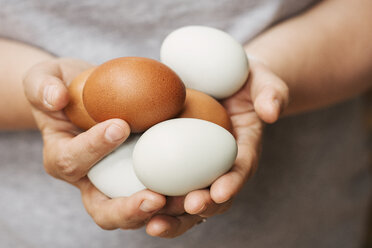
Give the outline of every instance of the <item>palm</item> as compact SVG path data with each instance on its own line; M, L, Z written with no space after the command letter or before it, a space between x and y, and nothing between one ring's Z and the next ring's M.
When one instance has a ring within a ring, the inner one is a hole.
M245 85L234 95L229 98L224 100L223 104L231 118L233 127L233 133L236 139L238 147L238 154L234 165L230 171L220 177L211 185L210 189L204 189L191 192L184 197L172 198L168 198L166 207L161 212L162 214L156 216L151 219L147 226L147 231L150 235L166 237L174 237L182 234L203 218L205 218L222 213L228 209L232 203L232 199L239 191L245 182L254 172L257 166L260 149L261 136L264 122L272 123L276 121L280 113L281 108L286 105L288 97L288 91L287 87L283 81L273 73L264 65L255 61L251 61L251 70L249 78Z
M225 196L220 199L216 198L217 202L222 202L234 196L240 189L248 178L255 172L258 162L263 125L264 122L272 123L276 121L283 106L287 105L288 95L288 91L287 87L283 81L273 73L264 65L256 61L251 61L251 69L249 79L242 89L234 95L222 102L231 117L233 127L234 135L237 141L238 149L238 154L235 164L229 172L218 179L211 187L211 193L213 199L213 190L219 188L219 190L225 191ZM223 186L227 189L222 190Z
M240 180L233 180L240 183L237 187L239 189L249 176L252 175L256 168L262 133L263 124L255 111L251 96L251 91L250 89L251 85L249 81L240 91L233 96L223 102L224 105L231 118L233 128L233 132L237 142L238 148L238 155L234 166L229 173L223 176L214 183L219 183L219 180L231 180L223 177L239 177Z
M180 235L190 228L203 218L224 212L231 204L233 196L236 195L246 180L253 172L256 167L262 130L262 119L266 122L274 122L278 117L280 107L286 104L287 94L285 84L264 66L258 63L252 64L250 77L245 86L235 95L223 102L232 119L233 129L238 145L238 155L235 164L230 171L216 180L209 189L197 190L190 193L184 198L168 198L167 205L163 208L166 201L165 197L147 190L141 191L128 198L109 199L96 189L85 176L90 167L125 140L130 131L128 124L121 120L114 119L99 123L82 134L74 125L69 122L62 110L69 101L66 86L77 74L92 66L83 61L67 59L57 59L48 62L42 63L32 68L26 76L24 82L26 94L33 106L34 116L43 135L44 145L44 162L46 171L50 174L73 184L80 188L83 200L87 210L98 224L105 229L122 228L135 228L140 226L150 219L147 225L147 232L153 236L174 237ZM105 135L106 128L114 124L121 127L120 139L108 140ZM50 86L54 87L51 102L45 100L43 93ZM162 214L153 216L162 207Z
M93 202L99 202L104 203L110 199L96 189L86 176L78 177L78 180L71 180L71 178L65 178L53 167L51 165L56 164L54 160L60 156L61 151L66 150L66 147L74 147L73 143L77 143L80 141L75 139L76 135L85 135L84 133L69 121L63 110L68 101L68 95L66 91L66 87L61 87L59 90L59 94L54 95L54 102L53 106L56 111L43 111L35 106L31 107L36 121L43 134L44 146L44 162L46 171L50 174L57 178L61 178L78 187L85 192L83 195L83 200L86 205L92 205ZM78 75L83 71L93 66L92 65L84 61L76 59L58 59L50 65L48 65L49 80L60 80L61 84L66 86ZM41 71L46 71L45 67L42 67Z

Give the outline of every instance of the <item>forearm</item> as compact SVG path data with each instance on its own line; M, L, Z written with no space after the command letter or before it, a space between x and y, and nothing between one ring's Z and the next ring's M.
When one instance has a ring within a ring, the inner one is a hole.
M2 39L0 39L0 130L8 130L23 129L36 128L36 125L32 116L30 106L23 92L22 82L23 76L27 70L37 63L52 57L50 54L33 47L13 41Z
M322 107L354 96L364 91L372 85L372 31L371 27L372 19L372 0L330 0L322 2L304 14L279 24L261 35L245 46L247 53L262 61L287 83L290 91L290 102L285 113L290 114Z

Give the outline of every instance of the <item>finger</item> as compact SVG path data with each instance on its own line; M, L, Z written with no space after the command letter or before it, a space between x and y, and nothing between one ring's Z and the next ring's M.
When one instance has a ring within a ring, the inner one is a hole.
M252 155L247 152L247 154L242 154L245 152L239 152L238 150L238 155L234 165L230 171L219 178L211 185L210 191L211 197L213 201L220 204L228 201L234 197L240 190L249 177L255 172L257 165L257 156L253 154ZM240 146L240 149L244 149L244 146ZM248 152L249 147L246 147Z
M60 69L59 64L55 61L48 61L36 65L29 70L25 77L23 81L25 93L26 96L32 105L41 110L46 111L55 111L60 110L67 105L68 101L68 92L66 87L62 79L62 73Z
M263 65L257 63L254 65L256 70L252 70L248 83L250 86L251 97L254 104L254 108L260 118L264 121L268 123L273 123L279 118L280 114L288 103L289 92L288 87L279 77L274 74L267 68Z
M173 238L181 235L198 223L204 218L197 215L191 215L185 214L180 216L175 217L166 215L157 215L151 218L147 225L146 230L147 233L152 236L156 236L166 238Z
M235 134L238 147L238 152L236 160L230 171L219 178L211 185L210 192L213 201L217 203L222 203L227 201L234 197L239 191L250 176L253 175L256 170L261 147L260 143L261 139L263 125L254 112L249 112L247 113L243 113L232 115L231 118Z
M211 197L210 192L207 188L202 190L198 190L191 192L186 196L185 201L185 209L187 213L192 214L196 214L202 217L209 217L215 215L220 214L226 211L231 205L232 199L228 201L221 204L218 204L213 201Z
M185 213L184 205L185 197L186 196L178 196L174 197L167 197L167 202L164 208L160 211L158 212L160 213L173 216L177 216L182 214Z
M46 156L44 162L46 171L53 176L71 182L75 182L82 178L94 164L122 143L130 134L130 129L128 124L124 121L120 119L113 119L100 123L99 123L87 131L80 134L73 138L62 138L67 134L57 132L45 133L45 147L50 149L45 151Z
M135 229L142 226L160 209L164 206L166 202L165 197L161 195L148 190L144 190L136 193L129 197L123 197L112 199L108 198L95 188L86 177L76 184L80 188L84 205L88 213L90 214L97 225L106 230L111 230L119 228L126 229Z
M64 132L67 134L74 134L73 136L69 135L65 136L72 137L80 133L81 133L81 129L80 129L70 122L70 121L63 111L49 112L45 112L36 108L32 106L31 108L32 112L37 124L38 128L41 132L43 136L43 137L45 141L44 135L49 133L58 132Z

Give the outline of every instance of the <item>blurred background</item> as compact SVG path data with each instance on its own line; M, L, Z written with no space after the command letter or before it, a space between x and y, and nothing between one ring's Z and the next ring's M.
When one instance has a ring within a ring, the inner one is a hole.
M370 150L370 156L371 174L372 172L372 90L371 90L364 96L365 108L365 122L366 126L369 131L369 142L368 142ZM368 223L368 229L366 237L366 241L365 248L371 248L372 246L372 198L371 201L371 208L370 215Z

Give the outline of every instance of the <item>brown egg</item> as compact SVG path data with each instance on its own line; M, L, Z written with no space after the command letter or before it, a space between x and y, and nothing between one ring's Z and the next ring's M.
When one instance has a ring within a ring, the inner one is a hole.
M131 128L132 132L141 132L147 129L153 125L176 116L181 110L184 104L185 98L185 88L183 83L179 77L169 68L165 65L155 60L138 57L124 57L111 60L99 66L90 76L87 81L83 91L83 98L84 104L88 112L93 119L98 122L113 118L120 118L128 122Z
M87 112L83 104L82 93L83 95L83 89L87 79L92 72L94 71L95 67L87 70L83 72L74 79L69 86L68 89L70 99L69 104L65 107L64 111L67 116L73 124L82 129L86 130L96 124L96 123L90 116Z
M186 96L185 105L182 111L178 116L180 118L195 118L204 120L212 122L223 127L232 133L232 126L230 118L225 109L219 102L212 97L206 94L193 89L186 89Z

